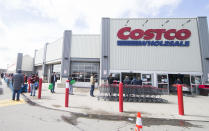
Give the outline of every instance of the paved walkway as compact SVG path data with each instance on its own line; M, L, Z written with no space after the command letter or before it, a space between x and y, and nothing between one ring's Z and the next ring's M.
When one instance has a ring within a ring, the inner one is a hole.
M119 112L119 104L118 102L98 100L97 97L92 97L89 96L89 92L90 88L74 88L74 95L69 95L69 108L64 107L65 101L65 88L56 88L55 91L56 93L52 94L48 88L48 84L43 84L42 93L42 98L37 100L37 92L35 97L31 96L28 92L23 94L32 101L42 106L50 108L78 113L89 114L114 115L121 116L129 116L131 117L136 116L137 112L142 112L142 117L155 118L179 119L188 120L209 121L209 96L184 97L184 109L185 115L183 116L178 115L178 111L177 96L173 95L166 95L161 97L169 101L167 104L161 103L140 103L128 102L124 102L124 112L122 113ZM97 96L99 95L99 91L96 89L94 93Z

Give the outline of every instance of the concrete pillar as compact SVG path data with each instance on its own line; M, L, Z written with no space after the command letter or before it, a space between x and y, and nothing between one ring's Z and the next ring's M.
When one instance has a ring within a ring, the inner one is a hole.
M16 71L16 73L18 69L22 69L22 63L23 57L23 53L18 53L17 56Z
M70 73L70 55L71 51L72 35L72 31L70 30L66 30L65 32L64 30L64 35L62 49L62 54L61 69L61 78L62 82L66 80L68 77Z
M43 59L42 69L42 73L43 81L46 80L47 73L45 72L47 72L46 67L46 59L47 47L48 43L47 42L44 46Z
M102 18L102 33L101 31L102 40L101 47L102 53L100 61L101 69L101 78L102 80L106 80L109 75L110 61L110 18Z
M201 57L202 63L203 79L203 83L208 80L209 66L209 52L208 54L209 50L209 37L208 28L207 17L199 17L197 18L198 28L199 39L200 47Z
M158 84L157 77L157 73L154 73L153 76L154 76L153 79L153 86L156 87L158 86L157 82Z
M34 51L33 64L33 68L32 72L35 73L36 73L35 68L35 62L36 54L38 50L36 50Z

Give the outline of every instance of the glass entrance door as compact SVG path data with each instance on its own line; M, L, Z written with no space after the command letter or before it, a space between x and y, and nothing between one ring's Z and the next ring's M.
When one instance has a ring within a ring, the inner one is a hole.
M158 88L164 89L168 90L167 91L169 95L169 87L168 74L157 74L157 76Z
M142 74L141 79L142 77L142 85L152 85L152 74Z
M201 76L199 75L191 75L191 79L190 77L191 81L191 94L199 94L198 90L198 86L202 83Z

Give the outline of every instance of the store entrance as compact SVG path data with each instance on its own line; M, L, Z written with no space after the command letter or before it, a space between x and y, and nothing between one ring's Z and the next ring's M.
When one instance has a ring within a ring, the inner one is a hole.
M183 83L183 91L190 91L190 75L188 74L168 74L169 80L169 85L170 93L176 93L177 92L177 88L173 85L176 84L177 84L177 79L179 79L181 83L182 85Z

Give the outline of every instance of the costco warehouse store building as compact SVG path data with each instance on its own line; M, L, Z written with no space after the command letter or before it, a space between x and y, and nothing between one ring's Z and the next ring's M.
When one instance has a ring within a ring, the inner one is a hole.
M115 79L121 81L127 76L131 79L134 77L139 77L143 80L143 85L152 85L161 88L169 89L176 79L179 77L184 84L191 87L208 81L209 73L209 38L207 21L207 17L198 17L196 18L126 18L122 19L114 18L102 18L101 31L101 35L81 35L73 34L71 30L65 31L63 37L53 42L45 44L44 48L35 51L34 62L34 71L39 73L39 76L43 77L45 81L49 81L50 76L52 72L56 72L60 83L64 83L70 73L77 82L75 86L90 87L90 75L92 74L96 75L97 85L105 82L110 73L112 73Z

